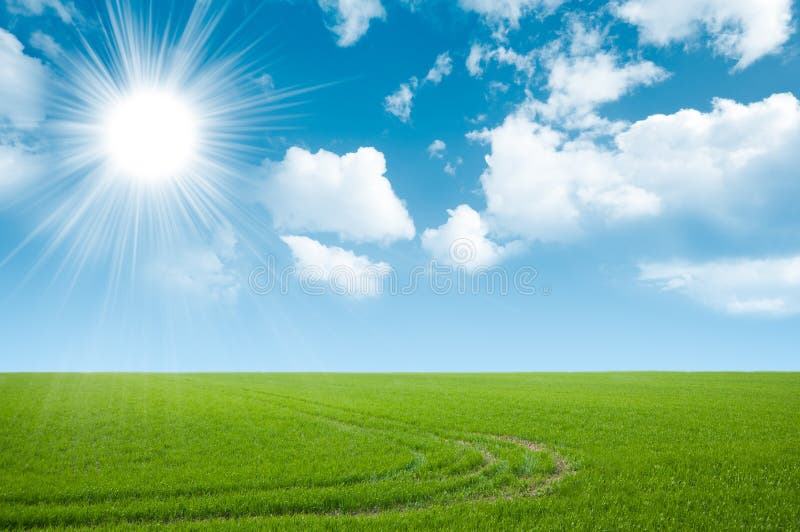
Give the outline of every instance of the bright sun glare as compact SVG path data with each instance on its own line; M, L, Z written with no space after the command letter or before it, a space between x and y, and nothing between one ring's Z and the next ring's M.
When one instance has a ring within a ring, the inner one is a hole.
M264 72L264 49L253 43L240 48L246 25L226 27L226 34L217 28L225 11L215 2L189 2L191 9L165 2L108 0L99 12L100 29L80 38L81 46L64 54L54 66L59 91L47 113L52 116L54 144L59 151L52 170L53 179L42 180L42 197L53 198L51 212L14 252L12 256L42 233L51 236L39 264L43 264L62 245L66 264L74 268L74 276L95 260L111 260L113 274L109 286L118 282L124 272L134 274L142 263L156 263L188 242L205 242L221 228L246 216L234 184L264 158L263 143L273 121L282 117L274 112L295 104L284 100L313 89L300 87L289 90L267 90L257 81Z
M113 105L108 113L104 136L108 156L117 171L138 181L153 183L177 177L186 171L196 154L198 138L198 126L196 117L191 108L179 95L164 89L141 89L132 92Z

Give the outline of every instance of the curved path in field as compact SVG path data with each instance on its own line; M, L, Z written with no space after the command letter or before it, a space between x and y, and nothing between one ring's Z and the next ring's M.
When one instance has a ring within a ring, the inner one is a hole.
M2 501L4 519L0 525L30 527L130 524L183 523L208 520L295 515L317 516L372 515L389 511L411 511L471 502L528 497L544 494L556 483L575 470L562 455L543 444L509 436L472 433L432 432L398 420L257 389L231 388L224 393L234 393L279 406L297 416L304 417L364 436L380 438L407 449L413 458L401 468L324 483L308 483L275 487L259 487L257 483L250 486L181 491L174 490L150 494L117 492L29 503L24 501Z

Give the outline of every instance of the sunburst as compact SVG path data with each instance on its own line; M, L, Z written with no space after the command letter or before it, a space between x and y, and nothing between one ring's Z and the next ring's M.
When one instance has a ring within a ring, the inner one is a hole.
M143 256L172 249L187 239L209 234L238 215L237 183L247 167L262 158L262 144L277 120L288 117L279 110L293 105L293 97L314 87L294 87L282 90L267 89L259 82L269 65L264 54L255 52L259 39L235 50L232 43L241 43L247 21L227 35L219 29L223 13L215 3L199 0L184 12L177 10L157 18L155 6L145 2L134 5L108 0L94 35L78 34L81 47L56 65L48 137L54 161L50 176L36 196L47 203L49 214L18 250L39 237L48 239L38 266L57 252L63 266L73 265L76 277L88 261L108 261L115 276L127 270L133 272Z

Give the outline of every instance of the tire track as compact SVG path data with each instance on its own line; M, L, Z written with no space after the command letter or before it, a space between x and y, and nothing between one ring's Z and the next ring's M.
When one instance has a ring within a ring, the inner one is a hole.
M244 388L226 384L214 384L227 392L257 401L267 399L271 405L286 409L292 413L345 429L395 442L412 450L414 459L404 467L375 476L363 476L320 483L267 487L256 486L202 489L185 492L176 491L154 494L132 493L116 493L105 498L38 501L34 503L7 501L0 503L0 526L44 527L86 525L96 526L116 523L151 524L187 523L229 519L294 515L299 516L371 516L390 511L419 511L434 507L445 507L463 503L488 502L543 495L575 469L562 455L544 444L513 436L424 430L408 422L303 398L288 396L261 389ZM481 463L476 467L453 473L442 469L422 470L427 461L426 451L430 452L442 445L455 446L481 455ZM415 488L428 487L406 501L396 502L364 499L349 501L342 499L336 505L336 495L368 487L374 492L403 485L413 481ZM553 462L552 470L546 473L524 474L512 472L507 454L521 451L527 459L543 454ZM239 501L256 498L264 501L256 508L225 509L226 504L233 507ZM305 501L309 494L327 502L309 506ZM114 511L102 511L110 502Z

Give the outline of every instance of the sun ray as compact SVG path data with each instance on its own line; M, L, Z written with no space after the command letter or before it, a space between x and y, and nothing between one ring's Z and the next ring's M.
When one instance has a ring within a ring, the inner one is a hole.
M51 103L49 127L50 146L55 155L51 178L36 192L37 199L50 212L5 262L34 240L46 236L45 246L29 275L57 256L62 259L53 277L72 273L74 285L87 263L106 262L113 286L127 273L133 278L140 262L195 238L203 238L242 215L236 190L244 172L263 160L263 142L268 132L278 129L275 122L296 116L285 111L300 104L296 97L323 86L294 86L281 90L265 90L253 74L265 71L266 56L255 54L263 36L235 49L252 15L231 31L219 36L225 9L205 1L196 1L189 10L172 7L168 17L155 17L152 2L133 5L117 0L106 0L105 11L99 15L97 35L78 32L79 51L65 55L55 68L57 89Z

